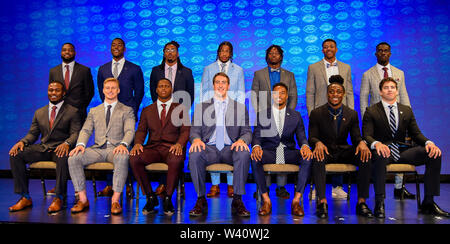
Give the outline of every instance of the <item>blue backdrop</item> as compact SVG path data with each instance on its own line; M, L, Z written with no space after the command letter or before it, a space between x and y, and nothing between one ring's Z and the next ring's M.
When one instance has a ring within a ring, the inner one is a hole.
M148 87L151 68L161 62L163 45L173 39L181 44L179 51L182 63L193 70L198 95L203 67L214 61L218 44L225 40L232 41L235 50L234 62L243 67L245 72L246 90L250 89L254 71L265 67L265 49L272 44L281 45L285 51L283 67L295 73L299 96L297 108L301 113L306 124L308 123L305 102L306 73L308 65L322 59L321 44L325 38L334 38L338 44L337 59L351 65L355 98L355 107L359 112L359 95L362 73L376 63L375 45L384 40L392 45L391 64L405 71L406 84L414 111L420 127L425 135L436 142L445 154L450 150L449 131L446 127L450 115L449 56L449 9L447 1L419 0L316 1L310 0L267 0L231 1L172 0L110 1L94 0L24 1L3 2L0 16L0 91L2 95L0 111L0 169L9 169L8 150L28 131L34 111L48 102L46 91L49 69L61 63L60 52L62 43L69 42L75 43L78 62L91 67L95 82L98 67L111 60L110 43L113 38L120 37L125 40L127 49L125 58L140 65L144 71L146 92L141 109L151 103ZM442 172L449 175L450 167L445 155ZM97 90L90 107L98 105L100 101Z

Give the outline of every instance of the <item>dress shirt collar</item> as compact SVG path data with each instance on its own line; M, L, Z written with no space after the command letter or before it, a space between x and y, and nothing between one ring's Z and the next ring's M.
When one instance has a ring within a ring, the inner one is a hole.
M328 63L329 64L333 64L332 65L337 67L337 59L334 59L336 60L332 63L328 62L324 57L323 60L326 67Z
M52 104L54 103L49 102L49 110L51 111L54 105L55 106L57 107L57 111L59 111L64 102L64 100L63 100L57 104Z
M124 57L122 58L121 59L117 61L113 59L112 60L112 65L114 66L115 63L119 63L120 66L124 65L125 61L125 58Z
M389 62L386 66L381 65L381 64L378 63L376 64L377 70L382 70L380 71L384 72L383 68L386 67L388 68L388 72L391 71L391 67Z
M163 102L158 99L157 100L157 104L158 108L163 106L160 105L164 104L168 105L166 107L166 109L169 109L173 101L173 97L168 100L169 101Z
M69 65L69 69L72 70L73 70L74 64L75 64L75 60L69 63L62 62L62 66L65 71L65 65Z
M104 103L105 111L107 111L108 107L108 105L109 105L113 106L111 108L112 111L114 109L118 102L117 100L111 104L109 104L105 101Z
M390 110L388 106L392 105L386 102L382 99L381 100L382 104L385 109L385 110L389 111ZM397 108L397 102L395 102L392 104L394 107L394 109Z

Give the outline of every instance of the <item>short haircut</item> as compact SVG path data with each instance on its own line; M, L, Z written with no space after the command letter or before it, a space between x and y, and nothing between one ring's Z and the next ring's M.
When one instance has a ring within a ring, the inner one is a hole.
M216 60L220 59L219 58L219 53L223 45L224 47L225 45L229 47L230 49L230 61L232 61L233 57L233 47L231 43L232 42L227 41L223 41L219 46L217 50L217 55Z
M380 42L380 43L376 45L376 50L378 50L378 47L381 45L387 45L389 48L390 50L391 46L386 42Z
M67 90L64 83L62 81L56 80L51 80L53 81L49 81L49 85L53 83L57 83L61 85L63 89L64 92L68 91Z
M271 45L266 51L266 63L268 60L269 54L271 50L271 49L276 48L279 53L280 53L281 59L281 64L283 60L283 52L284 52L281 47L282 46L276 45Z
M172 83L169 79L165 78L162 78L158 80L156 84L156 88L158 86L160 82L164 80L169 82L172 87Z
M322 48L326 42L333 42L337 48L337 44L335 40L331 39L327 39L323 41L322 44Z
M398 85L396 81L393 79L395 78L389 77L382 79L380 83L379 84L379 88L381 92L382 90L382 88L385 83L389 82L393 82L395 85L396 89L398 89Z
M66 45L71 45L74 50L75 50L75 48L74 44L70 43L71 42L68 42L64 43L61 47L61 48Z
M275 84L274 84L272 88L272 92L276 87L284 87L286 90L287 92L289 90L286 84L280 82Z
M120 40L125 48L125 45L126 47L124 40L118 37L117 37L113 39L111 43L115 40Z
M111 77L106 79L105 79L103 83L103 85L104 85L109 82L113 82L117 83L117 84L120 88L120 83L118 79Z
M345 93L344 81L343 77L339 75L332 75L331 77L330 75L329 82L330 83L327 88L327 89L333 84L335 84L340 85L343 89Z
M215 81L215 79L217 76L221 76L226 77L228 85L229 83L230 85L230 80L227 74L223 72L218 72L220 73L216 73L213 78L213 85Z

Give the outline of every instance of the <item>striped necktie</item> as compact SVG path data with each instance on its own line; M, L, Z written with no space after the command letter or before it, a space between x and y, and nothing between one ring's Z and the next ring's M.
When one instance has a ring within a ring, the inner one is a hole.
M396 121L396 120L393 109L394 106L393 105L389 105L390 112L389 117L389 125L391 133L393 138L395 138L395 134L397 130ZM390 148L392 157L393 158L395 162L399 160L400 156L399 147L397 143L393 142L387 146Z

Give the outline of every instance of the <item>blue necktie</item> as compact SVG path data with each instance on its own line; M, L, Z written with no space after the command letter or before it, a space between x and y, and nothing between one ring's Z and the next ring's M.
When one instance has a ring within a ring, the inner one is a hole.
M215 116L217 117L216 134L216 146L219 151L223 149L224 147L225 119L225 113L224 109L226 104L225 105L225 101L219 103L219 113Z
M331 63L333 64L328 63L326 64L327 68L331 67L332 66L337 66L337 62L335 63Z

